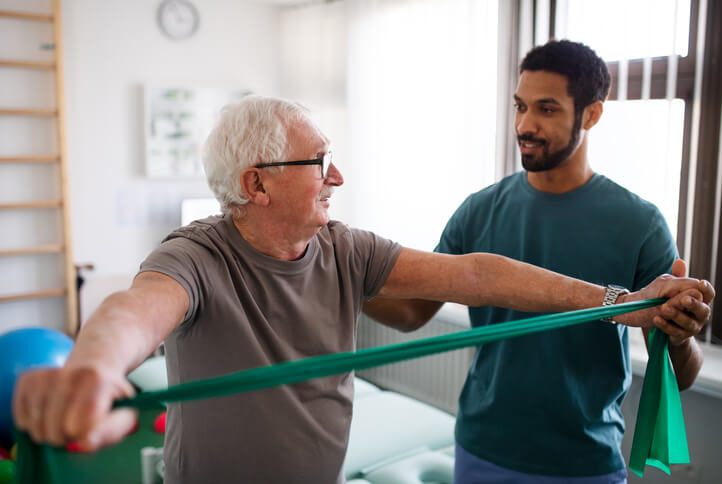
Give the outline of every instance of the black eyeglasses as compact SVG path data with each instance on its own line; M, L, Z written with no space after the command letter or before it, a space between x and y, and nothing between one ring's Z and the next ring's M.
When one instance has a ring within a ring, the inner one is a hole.
M264 163L256 165L257 168L261 168L277 166L296 165L320 165L322 170L322 176L325 180L328 176L328 171L329 167L332 162L332 152L329 151L320 158L309 160Z

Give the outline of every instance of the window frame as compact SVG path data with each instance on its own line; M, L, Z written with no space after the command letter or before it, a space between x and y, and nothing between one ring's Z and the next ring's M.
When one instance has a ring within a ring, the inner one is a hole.
M722 158L720 146L722 115L722 31L713 21L722 17L722 2L703 0L690 0L690 25L688 41L688 54L677 58L676 98L685 101L685 111L680 181L677 239L679 253L687 260L690 275L709 280L719 289L722 282L722 227L720 216L722 210L719 163ZM654 57L652 61L649 99L666 99L668 57ZM644 59L631 59L627 61L627 100L642 100ZM706 341L714 345L722 345L722 296L715 298L709 325L697 338L701 341ZM533 0L534 18L538 18L536 9L548 7L548 26L533 26L548 30L550 39L554 39L558 2L554 0ZM613 82L608 100L616 100L620 66L618 61L607 62Z

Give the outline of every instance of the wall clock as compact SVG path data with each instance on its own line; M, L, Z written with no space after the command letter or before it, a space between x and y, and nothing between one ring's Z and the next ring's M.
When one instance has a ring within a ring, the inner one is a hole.
M165 0L158 6L157 17L157 22L162 32L168 37L174 40L180 40L190 38L198 29L200 20L198 11L192 3L186 0Z

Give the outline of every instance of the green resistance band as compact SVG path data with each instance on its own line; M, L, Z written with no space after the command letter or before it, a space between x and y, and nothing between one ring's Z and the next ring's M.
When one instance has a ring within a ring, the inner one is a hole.
M163 402L175 402L220 396L265 388L358 370L514 337L601 319L652 307L663 303L665 299L659 298L604 307L541 316L491 325L465 331L393 345L335 354L329 354L247 370L219 377L172 386L165 390L141 393L132 398L116 401L114 407L152 408ZM652 328L650 339L650 357L641 398L629 468L641 476L646 462L669 472L669 464L689 462L679 393L667 350L668 336ZM44 457L48 461L52 461L49 455Z
M175 385L164 390L141 393L132 398L116 401L114 406L144 408L164 403L216 397L247 391L260 389L369 368L513 337L564 327L652 307L663 303L666 299L652 299L603 307L586 309L558 314L551 314L491 325L460 332L391 345L354 351L323 355L251 369L227 375Z
M668 352L668 336L655 327L650 330L648 345L649 358L642 389L629 463L629 469L643 478L645 464L656 467L670 475L670 464L690 463L690 460L679 389Z
M177 385L161 391L141 393L132 398L115 402L116 407L151 407L157 404L207 398L260 389L373 367L504 339L587 322L656 306L665 302L664 297L603 307L540 316L486 326L470 330L397 344L342 353L322 355L243 371L219 377ZM630 469L642 477L645 463L660 468L669 474L669 463L689 463L689 456L679 393L668 352L668 336L652 328L650 335L649 363L645 377L630 461Z

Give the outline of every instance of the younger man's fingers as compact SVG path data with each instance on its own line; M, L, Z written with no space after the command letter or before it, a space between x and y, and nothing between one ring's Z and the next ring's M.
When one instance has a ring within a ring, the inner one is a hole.
M703 296L702 298L705 303L711 302L714 298L716 293L714 288L710 282L706 280L700 280L698 287Z

